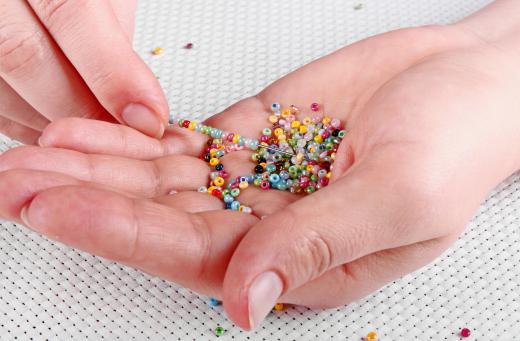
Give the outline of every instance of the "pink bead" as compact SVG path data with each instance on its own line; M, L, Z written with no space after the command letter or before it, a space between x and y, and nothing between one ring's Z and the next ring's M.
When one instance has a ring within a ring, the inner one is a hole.
M319 184L324 187L328 185L329 182L329 178L325 177L319 179Z
M190 42L188 43L183 47L186 49L192 49L194 45L192 45L194 44Z
M227 171L223 170L219 172L219 176L223 178L227 178L229 175L229 173Z
M270 187L270 182L266 180L265 180L261 182L261 189L264 190L268 190Z
M317 112L320 108L319 104L317 103L312 103L310 108L312 108L310 109L314 112Z
M465 338L470 336L471 334L471 333L470 329L466 328L463 328L460 332L460 336Z

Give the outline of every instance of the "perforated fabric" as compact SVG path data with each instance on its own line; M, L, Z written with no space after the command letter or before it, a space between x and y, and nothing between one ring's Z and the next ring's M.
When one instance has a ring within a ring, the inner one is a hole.
M0 232L0 340L215 340L212 329L221 324L226 330L221 340L359 340L371 330L377 330L382 340L458 340L458 330L467 325L472 331L471 340L520 340L520 220L520 175L515 175L498 187L483 204L461 239L434 263L385 287L371 296L345 307L324 311L313 311L299 307L271 314L258 330L248 333L242 332L227 321L221 307L210 307L206 298L167 282L49 241L35 233L9 222L2 222ZM139 4L135 47L160 79L173 109L200 118L218 111L244 97L255 93L280 76L322 55L367 36L399 27L435 23L448 23L465 16L490 2L486 0L360 0L271 0L253 1L185 0L141 0ZM149 53L157 45L164 49L163 56L155 57ZM14 144L2 137L0 147L3 151ZM188 42L194 42L194 48L189 50L181 48ZM354 9L358 3L364 4L361 9Z

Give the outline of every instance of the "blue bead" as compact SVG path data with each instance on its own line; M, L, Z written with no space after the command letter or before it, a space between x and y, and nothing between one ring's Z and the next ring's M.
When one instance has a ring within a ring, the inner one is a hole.
M170 112L169 115L169 124L172 125L174 124L175 118L173 114L173 113Z
M238 210L240 206L241 205L239 201L233 201L231 204L231 209L234 210Z
M281 179L287 180L289 177L289 172L285 171L287 170L282 170L279 175L280 175Z
M279 190L286 190L287 188L287 184L283 181L281 181L277 183L276 182L275 187Z
M225 203L232 203L234 201L234 197L230 195L225 195L223 199Z
M198 123L197 125L196 123L195 130L198 132L200 132L202 128L202 124Z
M278 174L274 173L269 176L269 181L272 183L276 183L280 181L280 176Z
M210 298L209 303L212 306L218 306L220 305L220 301L218 301L218 300L214 298Z
M247 180L249 180L248 176L241 176L240 178L240 182L250 182Z
M257 140L252 140L249 145L249 147L251 150L255 150L258 149L259 141Z
M225 209L231 209L231 203L225 203Z
M276 166L272 164L268 164L266 167L266 171L270 173L275 171L276 170Z
M277 112L279 111L281 107L279 103L276 102L272 103L271 108L271 109L273 112Z
M238 145L240 146L244 146L245 144L245 139L244 137L240 137L238 141Z

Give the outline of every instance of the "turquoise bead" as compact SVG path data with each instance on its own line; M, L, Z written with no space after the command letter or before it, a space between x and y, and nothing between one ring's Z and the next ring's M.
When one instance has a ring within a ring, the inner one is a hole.
M239 209L240 205L241 205L239 201L233 201L231 204L231 209L236 211L237 210Z
M269 176L269 181L272 183L276 183L280 181L280 176L278 174L274 173Z
M234 197L232 195L226 194L228 195L225 195L223 199L225 203L232 203L234 201Z

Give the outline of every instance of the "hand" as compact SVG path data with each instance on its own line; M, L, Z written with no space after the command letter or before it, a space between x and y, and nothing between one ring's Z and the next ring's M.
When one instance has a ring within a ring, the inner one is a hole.
M136 0L81 1L67 0L0 0L0 132L28 144L36 144L38 137L49 122L64 117L85 117L127 124L151 136L162 136L164 126L167 122L168 106L157 79L132 48L135 7Z
M316 100L330 116L341 118L351 129L339 148L331 185L312 195L301 197L275 191L262 192L251 187L239 198L265 219L229 211L207 211L223 206L208 195L189 192L204 182L208 168L190 156L163 156L173 154L197 155L204 141L195 133L188 142L178 135L191 133L177 129L168 133L161 143L125 127L92 121L66 120L50 125L41 138L45 149L25 148L8 152L0 158L0 191L10 193L0 200L0 214L11 220L23 220L34 229L60 241L99 255L123 262L222 299L227 313L240 326L247 329L257 326L276 301L319 307L331 307L348 303L431 261L456 239L488 190L519 167L517 97L514 93L520 83L520 76L513 66L513 56L455 26L400 30L364 40L308 65L278 81L257 96L241 102L209 120L208 124L254 137L265 126L268 108L273 101L305 107ZM234 152L222 159L227 169L238 175L250 171L249 152ZM172 189L180 192L164 197Z

